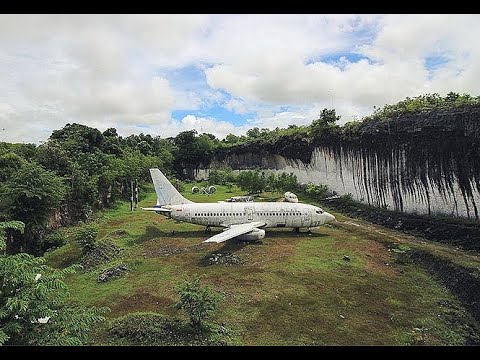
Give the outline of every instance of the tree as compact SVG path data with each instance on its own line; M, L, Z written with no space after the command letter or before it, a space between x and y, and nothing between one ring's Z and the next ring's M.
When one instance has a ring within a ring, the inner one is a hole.
M105 139L103 134L97 129L83 125L74 123L72 124L67 124L61 129L53 131L49 139L52 140L57 140L68 153L70 156L75 157L76 154L80 152L87 152L92 153L102 149Z
M72 214L75 214L75 219L86 219L97 203L98 195L98 184L97 186L98 176L90 176L87 171L83 170L78 163L74 163L72 167L72 173L70 179L71 186L68 197L68 200Z
M15 230L21 232L19 233L23 233L25 228L25 224L23 222L19 221L8 221L4 222L0 222L0 252L1 252L5 253L6 249L6 232L9 230Z
M226 140L224 141L230 144L234 144L238 142L239 141L239 137L233 134L229 133L224 140Z
M247 137L255 139L260 137L261 135L260 129L258 127L254 127L254 128L248 130L246 134L247 136Z
M180 298L178 302L174 305L175 308L184 310L188 314L192 326L196 328L201 327L205 320L209 317L214 314L217 309L218 304L221 299L221 295L207 286L200 286L200 277L196 277L190 281L187 280L176 286L176 291Z
M319 115L319 119L313 121L311 125L311 131L314 138L319 138L323 134L329 129L334 127L336 122L340 119L340 116L337 116L335 109L328 109L324 108Z
M267 183L267 179L264 173L262 173L257 169L253 171L247 170L249 171L243 171L239 174L237 178L237 182L241 189L249 192L250 193L259 193L265 190Z
M50 215L54 209L56 209L65 196L67 189L61 178L52 172L46 170L41 166L33 162L27 163L10 177L5 186L5 201L9 206L9 211L11 218L21 221L25 223L25 234L23 243L18 240L15 245L16 252L23 247L26 252L35 252L39 250L41 238L37 230L45 226ZM8 245L14 245L7 242L7 253L13 253ZM25 243L25 239L30 240Z
M94 248L96 244L96 240L98 233L98 226L94 224L85 224L78 230L76 234L75 239L79 244L82 248L84 253L88 253L90 251Z
M288 174L284 172L282 172L282 173L278 175L275 184L275 188L280 191L292 191L296 188L298 183L296 175L292 173Z
M31 221L38 223L45 221L52 210L56 208L66 194L66 187L61 178L50 171L46 170L41 166L35 163L27 163L9 179L7 186L7 196L10 200L11 204L11 211L14 218L21 220L27 223Z
M314 195L318 199L330 196L332 195L330 190L329 190L327 186L322 184L316 185L311 182L310 181L307 185L305 190L307 194Z
M227 185L230 183L235 182L236 178L235 174L231 168L225 168L227 169L219 170L213 169L209 172L209 176L208 181L209 185L221 184L222 185Z
M176 147L175 156L175 167L178 175L182 177L184 175L183 171L187 169L192 170L199 167L202 163L204 166L209 164L213 154L213 150L219 142L212 134L202 134L198 136L196 130L182 131L175 137L174 142ZM194 174L191 172L186 174L191 177Z
M13 152L8 152L0 156L0 181L3 182L7 180L10 176L22 166L27 161L17 154Z
M37 161L44 167L49 170L54 171L59 175L63 176L71 173L72 162L70 157L57 141L51 140L42 145L38 147L35 156Z
M106 319L102 316L108 311L108 308L85 307L67 303L68 287L62 280L67 274L71 274L75 271L75 267L71 267L61 270L57 270L45 265L45 258L35 257L25 253L21 253L16 255L0 256L0 344L17 345L81 345L89 343L89 336L92 326Z
M446 95L445 100L447 102L454 103L460 96L459 94L451 91Z
M276 174L272 172L272 173L269 174L266 180L266 184L267 188L268 189L272 191L277 188L277 178Z

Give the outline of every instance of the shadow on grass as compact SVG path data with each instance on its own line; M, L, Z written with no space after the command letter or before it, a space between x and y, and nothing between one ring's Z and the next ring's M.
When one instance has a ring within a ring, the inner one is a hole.
M159 238L182 239L188 239L195 238L206 239L220 232L207 232L203 230L183 230L179 231L175 230L165 231L160 230L157 226L149 225L146 228L146 232L131 242L138 244L155 238Z
M161 231L158 227L152 226L150 225L146 227L146 229L145 233L138 237L129 241L129 243L136 244L140 244L144 242L155 238L168 236L168 232Z
M214 265L228 264L229 265L241 265L244 261L241 256L234 255L236 252L248 246L254 246L263 245L262 241L249 241L249 242L232 239L223 243L220 248L215 248L210 251L198 261L198 265L204 267ZM213 263L212 265L211 259L214 258L218 259L220 255L224 259L218 263ZM213 245L211 244L202 244L206 247Z
M152 239L161 237L175 239L186 239L199 238L205 240L221 232L217 230L209 232L202 230L185 230L179 231L175 230L167 231L161 231L157 226L148 225L146 229L145 233L137 238L131 241L132 243L139 244ZM268 228L266 231L266 237L271 238L283 238L287 237L298 238L317 238L326 237L327 235L315 232L309 233L305 231L298 233L286 230L284 231L268 231ZM244 241L233 239L226 241L221 249L216 251L236 251L249 244L256 245L261 245L262 241ZM228 247L234 247L231 249Z
M244 241L233 239L229 240L231 241L227 241L223 243L222 242L222 247L211 253L234 253L246 247L247 246L256 246L263 245L263 241Z
M268 228L266 231L265 237L272 238L284 238L288 237L295 238L316 238L327 237L328 235L321 233L315 232L307 233L306 231L302 231L298 233L291 231L286 230L282 231L268 231Z
M244 261L241 256L236 257L235 253L248 246L260 246L265 245L263 241L259 240L255 241L246 241L231 239L222 243L222 247L213 249L200 259L198 263L201 266L208 266L212 265L211 260L213 258L217 258L223 255L226 261L229 265L238 265L243 263ZM266 237L273 238L287 238L292 237L292 239L311 238L320 238L328 236L320 233L305 233L307 232L298 233L286 231L272 231L266 233ZM274 244L270 244L268 245L274 246Z

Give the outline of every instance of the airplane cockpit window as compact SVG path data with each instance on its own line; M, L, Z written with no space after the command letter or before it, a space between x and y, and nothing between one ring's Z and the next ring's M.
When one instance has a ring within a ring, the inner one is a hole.
M318 209L317 211L316 209L316 213L321 214L324 212L322 209Z

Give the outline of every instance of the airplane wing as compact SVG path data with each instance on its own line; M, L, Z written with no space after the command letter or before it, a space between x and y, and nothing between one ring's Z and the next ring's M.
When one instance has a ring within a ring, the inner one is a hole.
M165 212L165 213L173 211L171 209L167 209L158 207L154 207L146 208L142 207L142 210L150 211L161 212Z
M255 222L247 223L236 225L232 225L226 230L221 233L215 235L204 241L204 243L214 242L219 243L250 232L254 229L263 226L267 223L259 221Z

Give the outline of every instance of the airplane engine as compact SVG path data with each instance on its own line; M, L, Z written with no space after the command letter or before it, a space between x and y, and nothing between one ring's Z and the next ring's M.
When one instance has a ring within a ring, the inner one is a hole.
M217 189L216 188L216 187L212 185L213 186L209 186L208 191L209 194L211 194L215 193Z
M294 203L298 203L298 196L291 192L286 192L284 195L285 201Z
M192 193L194 194L199 192L200 191L199 187L195 186L193 186L191 190Z
M253 229L250 233L238 236L238 237L235 238L242 241L255 241L263 239L265 236L265 230L261 229Z

